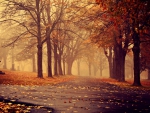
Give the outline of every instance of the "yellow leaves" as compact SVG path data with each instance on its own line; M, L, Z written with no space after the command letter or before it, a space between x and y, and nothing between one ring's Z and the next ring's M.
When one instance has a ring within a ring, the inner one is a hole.
M11 113L9 112L13 113L11 112L16 113L20 113L25 112L26 107L24 106L19 105L21 104L13 104L9 102L10 103L6 103L0 102L0 111L4 113Z
M10 103L0 102L0 113L30 113L32 109L36 109L38 113L39 108L41 112L42 111L46 111L45 112L47 111L47 113L51 113L53 111L50 109L44 109L44 107L42 106L30 106L23 104L18 104Z

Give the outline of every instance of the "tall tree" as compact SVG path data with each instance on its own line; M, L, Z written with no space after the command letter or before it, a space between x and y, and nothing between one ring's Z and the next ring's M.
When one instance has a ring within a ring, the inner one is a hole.
M25 28L24 29L21 35L17 36L16 40L22 36L23 35L28 33L32 35L34 37L36 37L37 41L37 62L38 72L37 76L40 78L43 78L42 67L42 45L43 47L42 40L42 35L41 28L42 30L41 21L41 11L43 6L41 4L42 1L38 0L34 1L27 1L29 0L23 1L16 1L6 0L0 3L5 7L3 11L2 16L4 18L3 22L11 22L11 24L13 24L17 26L21 26ZM26 20L30 18L32 21L31 23L31 21L27 23L27 21ZM36 30L32 28L33 24L36 28ZM25 16L26 14L26 18ZM23 17L25 18L22 18Z
M43 59L42 53L43 45L46 41L47 43L48 69L48 76L50 77L52 76L51 67L51 41L50 36L56 25L60 19L61 15L62 15L62 11L58 4L62 4L65 2L61 2L59 1L55 3L56 2L50 2L50 0L44 1L39 0L33 1L28 0L22 1L18 1L4 0L4 1L0 3L5 7L2 15L3 19L3 22L11 22L11 24L13 24L17 26L22 26L22 28L25 28L22 31L16 39L17 41L20 37L21 38L27 34L28 34L32 35L29 37L35 38L37 43L37 59L38 77L43 78L42 57ZM56 16L56 13L54 9L59 9L59 11Z
M140 33L139 31L144 29L148 24L149 18L149 13L150 9L149 6L150 2L147 0L137 0L131 1L133 0L111 1L106 1L96 0L97 4L98 4L104 9L110 11L109 13L112 17L113 15L113 20L114 24L118 24L119 22L117 21L124 20L124 21L128 20L130 28L131 29L129 29L131 33L129 34L132 36L133 44L133 48L134 64L134 81L133 85L139 86L141 85L140 80L140 42L141 38Z

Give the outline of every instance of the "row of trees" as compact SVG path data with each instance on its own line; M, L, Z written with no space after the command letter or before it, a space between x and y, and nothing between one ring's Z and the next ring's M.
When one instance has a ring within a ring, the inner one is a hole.
M3 8L3 12L1 13L2 17L0 17L4 20L0 21L7 26L13 29L16 28L20 28L20 29L19 33L11 34L14 35L13 42L8 44L9 45L13 44L17 41L18 42L16 46L21 49L20 52L17 57L17 60L22 60L33 57L37 50L37 63L38 77L42 78L43 76L43 69L42 65L43 59L43 47L46 43L47 51L47 63L48 77L52 77L52 55L54 55L54 73L55 75L59 74L63 74L62 69L61 63L62 55L64 51L69 51L67 52L71 54L70 49L72 50L75 45L71 42L73 38L77 37L77 34L70 28L74 25L73 24L69 24L69 20L67 20L64 14L66 13L66 8L69 7L70 2L63 0L56 1L44 0L45 1L38 0L34 1L30 0L18 1L20 0L4 0L1 4L1 6L5 8ZM68 56L64 59L68 65L68 74L71 74L71 68L73 60L75 60L77 56L75 56L72 52L72 56L66 55ZM73 47L70 47L71 43ZM66 47L64 50L64 46Z
M149 39L150 35L149 31L150 17L150 2L147 0L92 0L79 0L74 0L70 1L66 0L26 0L22 1L16 0L5 0L0 4L3 8L1 15L2 21L5 26L15 29L21 29L15 33L11 30L11 36L14 42L7 45L15 44L13 43L17 41L17 47L21 48L17 58L19 60L23 60L29 58L33 58L34 63L34 57L37 52L37 59L38 77L42 78L43 76L42 70L43 54L43 48L46 47L48 77L52 77L52 67L54 67L54 74L56 75L65 73L66 68L67 66L68 70L67 74L71 74L71 68L75 60L80 59L85 56L86 56L89 61L89 73L92 59L90 56L91 49L96 50L87 44L94 42L98 47L102 48L108 60L110 77L117 79L120 81L125 81L125 62L126 54L131 53L131 49L133 51L134 63L134 81L133 85L140 85L140 72L145 69L149 69L149 55L147 51L150 49L144 47L149 45ZM86 40L87 36L91 40ZM52 66L52 61L54 61L54 66Z
M150 31L149 33L150 25L150 1L146 0L111 0L107 1L100 0L96 0L96 2L100 7L98 13L100 15L101 19L101 20L105 22L105 25L99 26L99 32L93 37L92 38L95 42L101 45L105 45L103 47L108 49L109 51L108 58L110 58L109 61L111 66L110 67L110 72L112 73L111 77L119 80L120 81L125 81L125 57L128 52L129 52L131 48L133 53L134 67L134 81L133 85L137 86L141 85L140 80L140 73L143 69L147 68L148 70L150 69L149 64L148 58L149 56L148 52L149 50L147 47L142 45L149 45ZM103 39L101 38L105 38L106 42L101 40ZM111 43L109 43L109 40L111 40ZM113 53L113 58L112 55L112 51ZM105 34L110 33L107 35Z
M9 46L14 50L15 58L18 61L23 61L27 59L32 59L33 71L36 71L36 67L35 65L37 61L37 67L38 77L43 78L43 57L48 56L46 61L47 67L48 77L52 77L52 68L54 67L54 75L72 74L71 72L72 66L74 61L88 55L88 47L91 47L86 43L83 42L89 37L89 32L84 29L79 27L72 18L76 15L73 8L77 2L76 1L58 0L59 1L46 0L40 1L42 0L22 0L24 1L16 0L5 0L1 2L1 7L3 7L1 14L1 26L6 29L3 35L6 38L8 38L3 45L4 47ZM37 59L35 57L37 52ZM88 65L91 66L91 64ZM67 70L67 72L64 71Z
M89 1L90 6L86 7L85 5L80 11L81 19L76 21L77 24L82 28L84 28L90 32L90 38L92 42L97 44L98 47L102 47L107 58L108 58L109 66L110 77L116 79L120 81L125 81L125 62L126 54L131 53L132 52L134 64L134 81L133 85L137 86L141 85L140 80L140 74L143 70L148 69L148 71L150 70L149 63L149 55L148 53L149 49L147 48L149 44L150 32L149 33L150 27L150 1L146 0L96 0L92 1ZM74 9L76 10L81 9L81 7L75 7ZM148 78L150 78L150 75L148 75Z

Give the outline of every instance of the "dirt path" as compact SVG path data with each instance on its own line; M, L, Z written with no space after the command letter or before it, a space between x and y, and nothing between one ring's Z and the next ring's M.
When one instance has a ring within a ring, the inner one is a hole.
M9 99L14 101L30 103L52 108L54 109L53 113L77 113L75 112L82 113L110 113L108 112L115 113L131 113L140 112L149 113L150 111L150 91L148 90L143 90L136 88L122 88L118 86L109 84L108 83L98 82L93 78L90 78L80 77L72 81L66 82L51 86L50 85L42 86L30 86L8 85L0 85L0 94L1 98Z

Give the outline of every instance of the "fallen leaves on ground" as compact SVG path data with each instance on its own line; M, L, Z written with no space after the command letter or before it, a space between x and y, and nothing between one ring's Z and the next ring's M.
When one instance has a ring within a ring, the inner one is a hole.
M75 79L76 77L72 75L60 75L51 77L47 77L47 76L48 75L44 74L44 78L39 78L37 77L37 73L30 72L26 72L12 71L5 70L4 73L5 71L5 75L0 75L0 84L15 85L51 85L59 83L64 82Z
M145 86L150 87L150 80L144 79L142 79L141 82L142 85ZM131 84L133 84L133 79L127 79L127 82Z
M0 113L29 113L34 110L39 111L37 110L42 111L46 111L47 113L51 113L52 111L53 110L49 110L42 107L44 106L28 106L24 104L16 104L12 103L8 102L10 103L0 102Z
M97 79L96 77L95 81L99 82L101 82L99 81L104 82L116 85L121 86L128 87L132 87L133 81L133 79L126 79L126 81L124 82L120 82L117 80L110 78L99 78ZM145 86L140 88L149 88L150 86L150 80L142 79L141 82L142 86ZM136 87L139 88L141 87ZM136 88L135 86L134 88Z
M7 113L20 113L29 112L30 107L23 105L19 104L15 104L9 103L0 102L0 112Z

